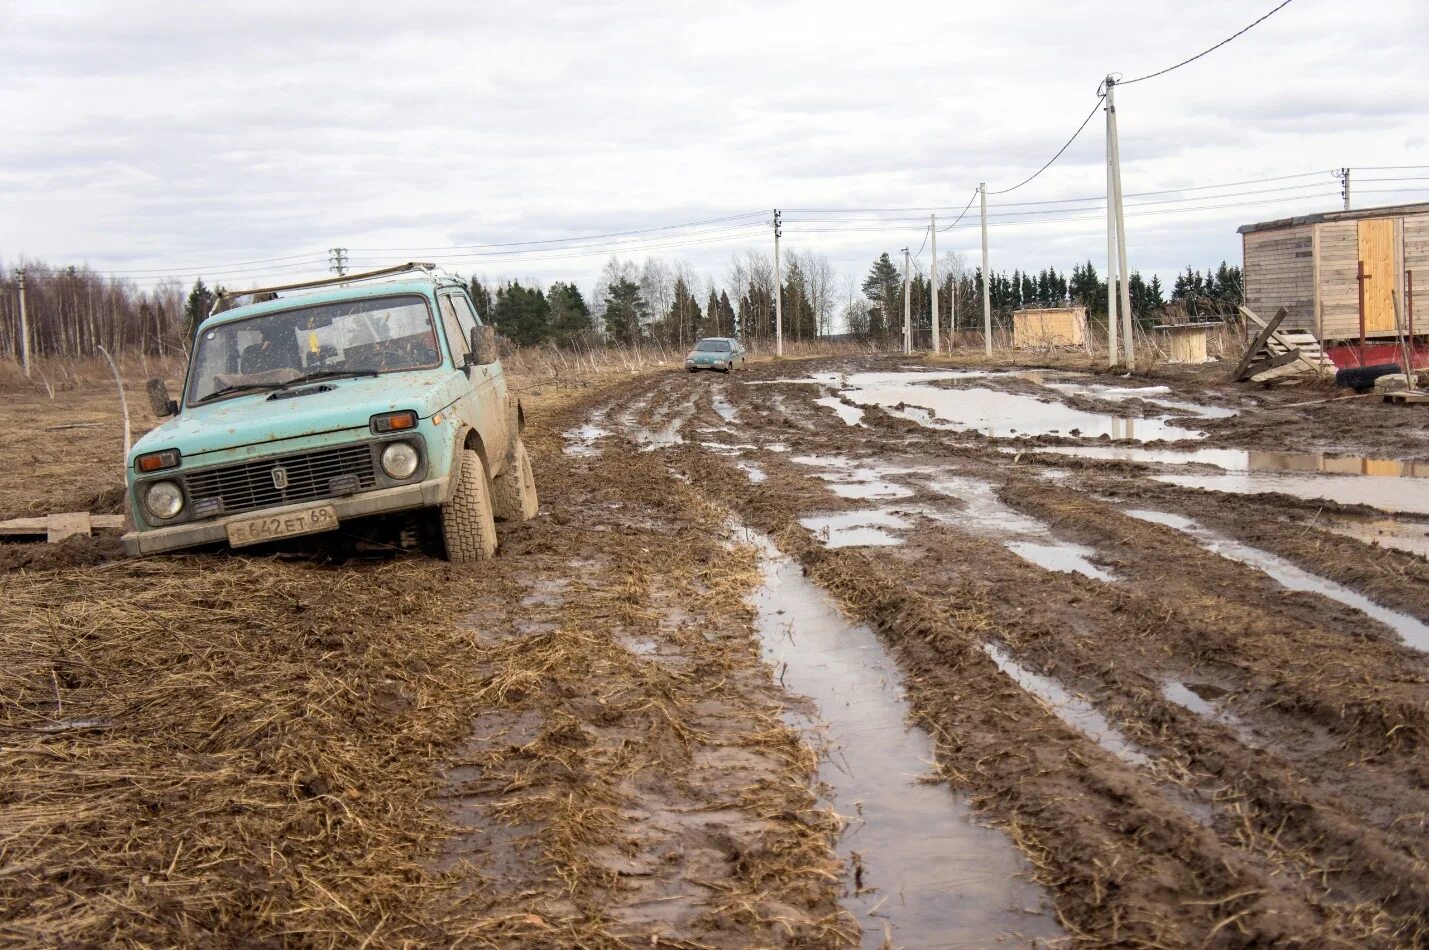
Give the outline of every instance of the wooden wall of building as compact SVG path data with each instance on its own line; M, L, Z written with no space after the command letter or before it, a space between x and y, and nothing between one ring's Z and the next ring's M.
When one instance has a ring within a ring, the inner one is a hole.
M1429 332L1429 216L1409 216L1404 219L1403 261L1405 269L1413 272L1413 288L1415 315L1415 333Z
M1354 220L1319 223L1315 225L1318 248L1319 296L1324 339L1357 339L1359 334L1359 287L1357 278L1359 254L1358 222Z
M1283 305L1289 312L1282 325L1288 329L1315 330L1313 225L1304 224L1285 228L1248 233L1243 236L1244 286L1246 304L1252 311L1267 319Z

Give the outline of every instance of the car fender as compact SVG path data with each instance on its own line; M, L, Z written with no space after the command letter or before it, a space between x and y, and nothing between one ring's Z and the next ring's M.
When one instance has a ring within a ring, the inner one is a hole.
M463 450L468 449L475 450L486 468L489 478L492 474L491 460L485 444L479 432L470 426L463 425L458 427L453 440L452 463L445 501L449 501L459 485L459 474Z

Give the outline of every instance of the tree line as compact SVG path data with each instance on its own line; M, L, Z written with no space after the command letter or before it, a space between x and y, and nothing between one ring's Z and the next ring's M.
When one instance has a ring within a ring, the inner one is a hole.
M749 251L732 258L721 280L698 278L689 264L650 257L639 263L612 257L588 296L574 281L556 281L547 287L471 276L467 285L479 313L517 344L567 347L652 342L681 347L705 336L736 336L748 342L771 341L775 335L775 293L781 297L784 339L794 341L840 336L892 347L901 341L905 284L901 268L886 251L875 258L863 279L839 275L826 256L817 252L790 252L782 258L777 290L772 256ZM149 290L78 267L56 268L34 262L24 266L32 355L81 358L104 346L114 353L158 353L183 350L222 289L199 279L186 291L174 280ZM1064 272L1054 268L992 272L988 289L995 325L1006 327L1016 309L1085 305L1092 322L1105 324L1107 285L1090 261ZM1143 322L1227 313L1243 297L1241 268L1224 263L1203 272L1190 267L1178 275L1169 296L1157 276L1146 282L1135 270L1127 281L1134 316ZM941 326L951 329L982 329L982 274L951 253L939 261L938 293ZM19 359L18 274L0 265L0 353ZM915 267L907 283L912 324L922 334L931 328L932 281Z

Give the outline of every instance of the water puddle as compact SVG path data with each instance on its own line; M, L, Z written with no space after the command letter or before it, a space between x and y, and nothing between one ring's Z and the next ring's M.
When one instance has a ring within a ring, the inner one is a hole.
M1210 684L1185 682L1172 678L1161 682L1161 692L1166 699L1208 720L1224 725L1232 731L1243 744L1257 748L1261 745L1252 737L1248 728L1238 717L1221 707L1221 700L1228 695L1227 691Z
M1247 473L1218 475L1155 475L1154 480L1183 487L1237 494L1281 493L1308 500L1323 500L1349 505L1361 505L1392 513L1429 514L1429 482L1414 478L1387 480L1356 475L1307 475Z
M1175 529L1193 538L1209 551L1260 570L1289 590L1317 593L1357 610L1395 630L1406 643L1418 650L1429 651L1429 626L1409 615L1389 609L1342 585L1304 570L1286 559L1217 534L1203 527L1193 520L1176 514L1146 510L1127 510L1127 515Z
M912 496L914 492L905 486L883 481L851 481L833 484L829 487L839 497L862 500L899 498Z
M1179 427L1159 418L1134 419L1081 411L1057 401L1043 402L1033 396L981 387L950 389L929 385L935 382L1024 376L1041 382L1043 374L1035 372L948 371L944 372L910 371L849 374L817 374L804 381L839 388L841 397L861 406L879 406L893 415L930 427L978 431L995 438L1057 434L1088 438L1134 439L1144 441L1194 439L1204 437L1204 433Z
M1092 549L1068 543L1049 543L1021 541L1006 543L1009 549L1024 559L1049 571L1081 574L1098 581L1111 582L1116 580L1115 576L1093 564L1089 557L1095 553Z
M1010 508L1000 500L991 484L971 478L947 478L928 484L930 490L963 501L961 510L940 516L938 520L957 525L970 533L999 540L1018 556L1047 570L1078 573L1099 581L1116 581L1115 576L1091 562L1096 553L1092 548L1056 539L1046 523Z
M601 450L596 444L599 440L612 435L611 431L605 427L607 411L603 409L592 413L587 422L563 433L565 444L563 450L564 454L574 457L594 457L600 454Z
M992 643L983 643L983 649L1003 673L1009 676L1020 687L1043 701L1059 719L1078 731L1086 735L1103 748L1129 764L1141 766L1150 764L1150 758L1146 752L1122 734L1087 700L1072 693L1056 680L1029 670L1010 657L1001 647Z
M1036 451L1103 460L1172 465L1204 464L1230 472L1274 474L1343 475L1391 478L1429 478L1429 464L1351 455L1333 455L1321 453L1292 453L1210 448L1186 451L1117 446L1041 446ZM1009 453L1017 449L1003 449Z
M808 697L816 704L827 749L818 771L830 804L849 821L838 847L847 869L858 868L858 882L848 870L843 905L860 923L863 947L1004 946L1062 937L1042 890L1025 878L1030 866L1002 832L977 824L966 802L946 786L921 780L931 771L934 743L924 730L908 725L909 708L900 688L900 673L869 627L850 624L821 590L764 538L753 537L763 556L764 586L754 595L763 653L790 691Z
M1429 558L1429 524L1418 522L1406 522L1391 518L1376 518L1360 516L1320 513L1314 521L1316 526L1333 533L1383 547L1390 548Z
M762 483L767 479L767 475L763 469L756 463L744 461L740 461L735 463L746 475L751 483Z
M835 396L825 396L814 400L816 404L832 409L848 427L861 426L864 413L862 408L845 403Z
M694 414L694 405L685 405L667 419L663 413L658 413L651 423L664 423L657 426L643 427L632 422L627 425L630 432L632 441L639 445L642 452L655 450L684 442L682 429Z
M723 388L712 392L711 399L713 408L725 422L733 422L737 420L738 412L728 400Z
M895 546L903 543L902 539L884 529L902 530L912 527L912 523L894 514L875 510L868 510L802 518L799 523L812 532L829 548L837 548L861 546Z
M1227 418L1237 415L1239 410L1229 408L1164 398L1172 393L1168 386L1124 387L1095 383L1042 382L1045 387L1070 395L1080 395L1104 401L1118 402L1130 399L1139 399L1149 404L1205 419Z

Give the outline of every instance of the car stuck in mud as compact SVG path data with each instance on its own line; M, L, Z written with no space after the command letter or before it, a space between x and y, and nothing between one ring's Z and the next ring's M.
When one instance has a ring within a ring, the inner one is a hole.
M435 517L446 557L457 562L490 558L497 550L496 520L522 520L535 516L538 495L521 434L522 408L507 388L492 328L481 324L461 281L436 275L426 266L408 265L349 277L246 293L253 302L224 309L234 298L221 296L213 314L198 326L180 400L171 400L161 380L150 381L154 413L170 419L140 439L131 451L127 468L129 506L134 527L123 539L132 556L224 542L234 548L334 530L352 520L404 513Z

